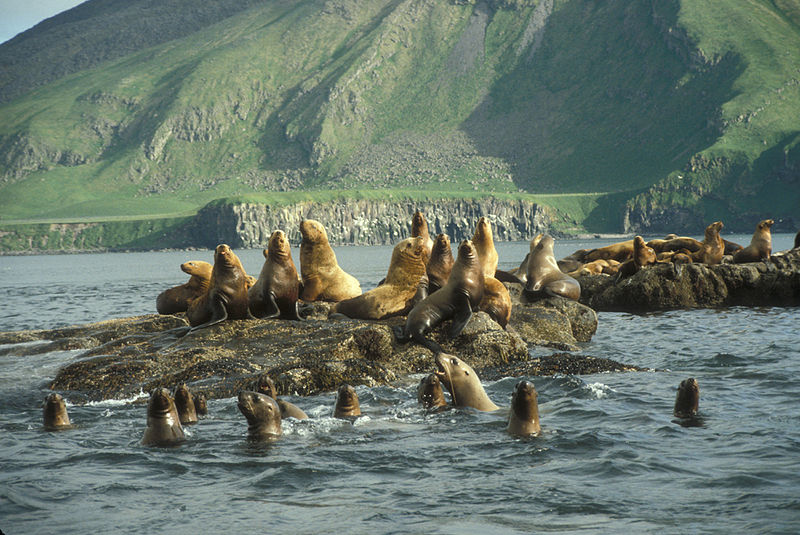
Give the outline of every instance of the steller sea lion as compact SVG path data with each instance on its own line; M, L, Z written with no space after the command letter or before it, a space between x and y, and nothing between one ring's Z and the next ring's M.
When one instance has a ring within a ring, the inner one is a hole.
M298 310L298 299L300 291L300 280L291 256L290 244L284 232L277 229L270 237L268 248L263 251L265 261L257 281L248 291L248 297L249 309L252 315L258 318L273 318L278 317L286 319L301 320Z
M682 381L678 387L673 413L675 417L684 418L690 418L696 415L699 407L699 385L695 378L689 378Z
M476 250L482 266L484 277L494 277L496 272L499 258L494 244L492 228L490 223L486 217L480 217L476 226L472 240Z
M540 426L538 406L538 396L533 383L524 380L517 383L513 392L507 427L507 430L510 434L518 436L525 436L538 435L540 432Z
M215 251L213 268L209 287L206 293L191 302L187 311L187 316L192 331L211 326L229 319L246 319L252 317L248 310L247 283L247 275L239 259L227 244L219 244Z
M443 388L441 382L436 374L430 374L422 378L418 386L418 401L421 406L427 409L439 409L447 406L447 402L444 396Z
M586 263L600 259L612 259L623 262L631 258L633 254L633 239L612 244L604 247L592 249L586 253L583 258L583 262Z
M588 264L592 262L602 261L609 262L620 262L616 260L605 258L594 260L590 262L585 259L590 250L588 249L578 249L571 254L557 261L557 264L562 272L567 273L578 270L585 264Z
M719 233L723 226L722 221L717 221L708 225L705 230L704 239L699 250L692 254L692 258L693 262L711 265L720 264L725 251L725 244Z
M70 421L67 410L65 401L61 395L57 393L51 393L46 398L43 405L43 425L46 430L51 431L69 429L73 427Z
M428 279L428 294L433 293L445 285L448 279L455 261L452 252L450 238L444 234L438 234L434 242L430 257L426 267L426 272Z
M194 424L198 422L198 418L194 401L194 397L185 383L182 383L176 387L173 395L174 401L179 418L181 425Z
M532 238L529 244L529 251L526 255L523 260L517 268L508 271L496 270L495 277L502 282L508 282L512 283L525 284L527 280L527 269L530 253L540 241L543 235L541 233Z
M772 219L769 219L759 222L748 246L734 253L733 258L733 263L741 263L765 261L769 260L772 251L770 227L775 223Z
M492 319L505 329L511 316L512 308L512 301L508 290L503 283L493 277L485 277L483 297L478 307L482 311L486 312Z
M275 400L270 397L260 393L251 391L241 391L238 396L237 406L248 422L248 438L256 440L266 440L278 438L282 433L281 422L281 412Z
M166 388L156 388L151 393L147 409L147 426L140 444L148 446L171 446L176 445L184 441L185 437L174 401L169 392Z
M355 319L370 319L379 320L393 316L407 314L413 306L422 281L426 276L427 251L424 238L419 236L402 240L394 247L388 272L383 284L358 296L335 303L331 309L331 313L340 313Z
M634 237L634 252L632 258L620 264L617 270L619 278L625 278L631 276L643 268L647 266L655 263L657 258L654 250L646 244L641 236Z
M188 261L180 265L181 270L190 275L189 281L184 284L165 290L158 295L156 304L158 314L175 314L181 312L185 312L188 308L190 301L206 293L209 286L213 266L207 262L201 261Z
M690 237L679 237L673 234L665 236L665 239L655 239L647 242L648 246L654 249L657 254L659 253L673 251L679 251L685 249L691 254L700 250L702 246L702 242Z
M436 375L451 394L453 405L459 407L471 407L481 411L493 411L500 408L491 401L486 393L475 371L467 364L456 356L443 353L439 353L434 356L437 368Z
M396 326L392 329L398 342L415 341L436 353L441 352L441 346L424 336L443 322L449 319L453 320L448 334L451 338L458 336L471 318L473 308L478 306L483 298L484 286L484 276L475 246L470 240L464 240L459 247L457 258L447 282L441 289L431 294L414 306L408 314L405 326Z
M410 237L423 237L423 244L426 249L426 258L431 258L432 249L434 242L430 236L428 224L423 214L418 210L412 215L411 232Z
M355 388L347 384L342 384L338 390L333 415L334 418L354 419L362 414L360 408L359 400Z
M194 399L195 408L197 416L205 416L208 414L207 401L205 394L204 395L202 392L195 394Z
M290 402L284 400L277 397L277 390L273 381L267 374L262 374L258 379L256 383L256 387L255 391L268 396L275 400L280 410L282 419L291 417L300 420L309 418L304 411Z
M577 280L561 272L553 255L554 239L549 235L544 235L531 252L528 263L527 280L523 294L527 299L554 296L559 296L574 300L578 300L580 296L580 285Z
M303 286L301 297L305 302L316 301L329 301L336 302L355 297L361 294L361 287L357 279L343 270L338 265L335 254L329 243L326 231L323 225L317 221L308 219L300 223L302 238L300 249L300 255L301 273Z

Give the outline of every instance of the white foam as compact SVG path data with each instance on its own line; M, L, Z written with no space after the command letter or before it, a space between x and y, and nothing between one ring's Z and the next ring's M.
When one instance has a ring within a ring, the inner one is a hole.
M595 382L596 383L587 384L587 386L592 393L596 399L601 399L607 397L608 393L615 391L603 383Z

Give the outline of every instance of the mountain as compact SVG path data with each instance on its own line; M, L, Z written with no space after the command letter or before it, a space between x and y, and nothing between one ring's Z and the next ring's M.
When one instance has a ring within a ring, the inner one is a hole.
M299 190L323 197L334 191L392 190L408 196L520 194L553 201L576 231L700 231L710 220L723 219L727 229L752 230L753 221L770 216L788 228L799 224L800 189L800 2L785 0L650 1L526 0L455 1L449 0L205 0L92 0L42 23L0 47L0 221L135 218L188 215L215 199L240 196L271 203Z

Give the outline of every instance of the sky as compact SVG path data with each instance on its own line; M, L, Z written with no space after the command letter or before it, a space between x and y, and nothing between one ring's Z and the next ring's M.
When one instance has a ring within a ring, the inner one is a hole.
M0 0L0 43L3 43L18 34L32 27L41 21L73 7L86 0Z

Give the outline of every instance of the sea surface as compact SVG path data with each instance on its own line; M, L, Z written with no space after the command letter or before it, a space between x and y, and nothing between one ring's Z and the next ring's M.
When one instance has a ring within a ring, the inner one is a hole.
M531 378L539 394L542 436L520 440L505 433L505 410L485 414L467 408L427 414L416 403L417 374L388 387L356 387L365 416L353 422L331 419L334 393L288 398L312 416L308 421L284 420L282 438L268 444L248 442L245 422L233 398L210 400L208 417L187 429L188 441L175 449L140 446L146 422L146 397L68 406L75 429L57 432L43 431L41 404L59 367L79 358L80 350L21 357L11 353L0 357L0 530L9 535L29 533L243 533L310 534L340 532L351 534L696 533L799 533L800 525L800 308L734 308L642 314L600 313L598 332L580 353L641 366L653 371ZM211 261L212 251L0 257L0 330L42 329L154 312L156 294L187 279L178 264L191 259ZM369 290L385 275L392 247L337 247L338 262ZM689 423L672 417L676 386L686 377L697 377L701 390L699 418ZM501 268L515 268L527 252L528 243L497 243ZM518 376L483 382L491 398L505 409ZM605 245L617 240L558 240L555 254L559 258L581 248ZM257 276L263 261L260 250L237 251L249 273ZM774 251L790 248L793 235L774 235ZM746 245L751 236L724 236Z

